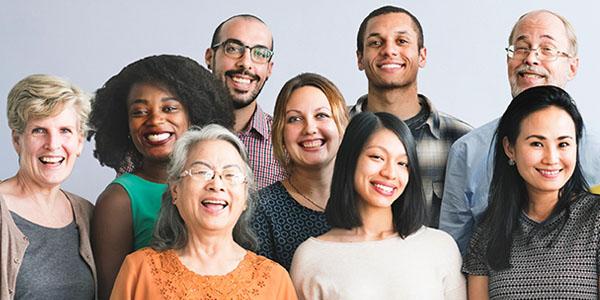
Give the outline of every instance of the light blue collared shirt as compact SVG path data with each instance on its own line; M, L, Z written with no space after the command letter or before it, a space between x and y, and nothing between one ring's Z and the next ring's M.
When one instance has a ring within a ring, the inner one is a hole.
M494 144L493 146L495 132L499 122L499 118L473 130L453 143L449 153L446 170L443 198L441 207L439 228L450 234L456 241L462 254L464 255L471 237L472 233L482 217L488 205L488 196L493 170ZM591 130L584 128L579 147L579 157L585 178L590 185L600 184L600 140L600 136Z

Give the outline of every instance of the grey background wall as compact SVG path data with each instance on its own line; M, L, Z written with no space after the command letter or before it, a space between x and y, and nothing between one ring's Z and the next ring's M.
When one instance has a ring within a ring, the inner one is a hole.
M165 53L186 55L203 63L203 56L215 27L224 19L237 13L250 13L260 16L272 29L275 42L274 70L258 101L270 113L278 92L285 81L301 72L317 72L331 79L344 93L347 103L353 104L358 97L366 92L367 82L364 74L357 69L355 51L356 32L361 21L370 11L385 4L393 4L406 8L418 17L424 28L425 44L428 49L427 66L419 72L419 91L430 98L438 109L462 118L475 127L501 115L510 100L504 52L511 27L520 15L532 9L546 8L562 14L573 23L579 37L581 66L577 76L566 88L577 101L588 127L600 128L595 80L600 74L600 18L596 15L600 8L600 1L477 1L473 0L441 1L428 0L387 2L377 1L203 1L192 0L172 1L47 1L43 0L5 1L0 4L0 180L14 175L18 168L17 157L11 143L6 117L6 95L17 81L32 73L48 73L68 78L91 93L128 64L145 56ZM93 143L86 143L84 152L78 161L72 174L63 187L93 201L116 174L110 169L99 165L92 155Z

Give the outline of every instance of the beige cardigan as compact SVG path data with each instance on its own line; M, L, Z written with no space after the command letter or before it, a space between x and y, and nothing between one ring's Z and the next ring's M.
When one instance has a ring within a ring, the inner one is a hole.
M13 299L14 297L17 276L25 251L29 244L26 236L17 227L6 205L4 198L0 194L0 231L1 235L0 242L0 299ZM95 292L97 288L96 283L97 279L96 270L92 253L89 234L90 226L90 222L93 210L93 205L86 200L76 195L63 191L69 200L74 211L75 221L79 231L80 247L80 254L84 261L90 267L94 280Z

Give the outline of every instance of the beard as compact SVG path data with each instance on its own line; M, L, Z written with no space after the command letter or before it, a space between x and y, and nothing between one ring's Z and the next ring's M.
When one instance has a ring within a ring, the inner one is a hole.
M236 70L230 70L225 72L223 76L232 78L230 77L237 75L243 75L252 77L252 80L257 83L254 89L248 92L244 95L240 95L234 88L226 87L233 101L233 105L234 109L240 109L246 107L255 101L265 84L268 79L268 77L261 83L261 77L255 74L251 73L245 69L238 69Z

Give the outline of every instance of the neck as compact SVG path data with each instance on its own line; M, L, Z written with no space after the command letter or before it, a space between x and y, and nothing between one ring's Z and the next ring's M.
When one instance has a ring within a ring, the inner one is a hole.
M360 213L362 221L362 226L353 229L355 235L365 241L372 240L379 240L387 238L396 234L396 230L393 223L393 217L391 207L385 208L365 208L362 206Z
M41 207L53 206L61 194L60 185L51 185L53 186L36 184L36 182L27 177L20 172L18 172L15 176L4 181L2 185L6 187L2 189L3 193L14 195L16 198L25 199L29 199Z
M321 168L310 169L306 168L295 168L288 179L291 183L298 191L297 191L317 204L322 208L325 208L330 194L330 188L333 171L333 160L328 166L324 166Z
M187 245L183 248L176 251L182 262L186 267L198 274L205 275L224 275L230 272L237 267L247 252L234 241L232 236L225 237L221 234L212 234L204 232L200 233L196 232L190 227L188 227L189 232Z
M145 159L144 158L142 166L134 171L134 175L135 174L149 181L157 183L166 183L167 175L167 168L168 162L167 160L163 161L157 161Z
M558 201L558 192L552 193L548 193L540 194L532 192L528 192L529 198L526 212L529 218L538 222L542 222L548 218L554 209Z
M256 99L248 105L242 108L234 110L234 114L235 120L234 128L235 132L239 132L247 128L255 112L257 105Z
M420 112L421 108L418 97L416 83L406 88L384 89L376 88L370 84L368 95L367 110L373 112L387 112L393 114L402 120L407 120L416 115Z

